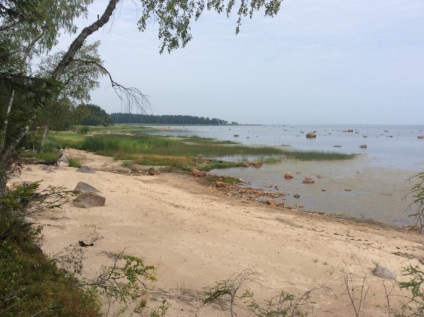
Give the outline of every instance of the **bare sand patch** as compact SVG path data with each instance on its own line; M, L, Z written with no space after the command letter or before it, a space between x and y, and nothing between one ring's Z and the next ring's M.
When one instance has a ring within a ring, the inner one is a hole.
M98 170L95 174L78 173L75 168L61 167L48 174L37 166L31 166L31 170L24 170L20 179L28 181L42 181L42 187L53 185L73 189L80 180L97 188L106 198L106 206L86 209L76 207L69 203L60 210L42 213L37 216L37 221L43 225L44 242L42 248L48 254L60 253L66 247L88 238L94 231L103 238L95 242L93 247L85 248L86 256L84 263L86 276L95 276L101 265L109 263L108 253L124 252L145 258L148 264L155 266L158 281L151 285L150 304L155 305L154 298L166 297L172 305L167 316L211 316L226 316L220 308L214 306L198 311L198 299L205 287L211 287L217 282L245 269L253 268L262 274L260 284L250 286L259 299L265 299L282 289L298 294L317 288L313 295L315 316L346 316L353 315L345 290L344 278L348 276L356 283L360 283L365 275L369 289L364 316L387 316L386 302L383 284L390 281L372 275L372 271L378 263L396 274L398 280L402 279L402 268L410 264L417 265L424 256L424 235L411 231L290 210L274 209L263 204L227 196L199 182L189 174L164 173L154 176L145 175L129 176L101 170L112 170L121 164L109 158L73 150L73 158L78 154L82 163ZM394 254L399 252L412 256L408 258ZM239 316L247 315L246 311L240 310Z

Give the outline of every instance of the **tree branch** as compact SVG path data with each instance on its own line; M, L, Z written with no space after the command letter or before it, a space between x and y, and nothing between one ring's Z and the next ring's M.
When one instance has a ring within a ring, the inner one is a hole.
M150 103L147 95L143 94L138 88L132 87L126 87L120 84L114 80L110 72L102 65L96 61L85 60L79 59L73 59L72 63L73 62L88 64L92 64L96 66L102 70L109 78L111 84L122 104L124 104L129 112L135 107L139 109L141 112L145 112L147 108L150 109Z
M116 8L117 4L120 0L110 0L108 5L103 14L97 21L93 23L89 26L84 28L78 36L72 43L60 62L54 70L52 74L52 78L58 80L65 70L68 65L73 61L75 55L82 46L86 38L98 30L106 24L109 20L113 13Z

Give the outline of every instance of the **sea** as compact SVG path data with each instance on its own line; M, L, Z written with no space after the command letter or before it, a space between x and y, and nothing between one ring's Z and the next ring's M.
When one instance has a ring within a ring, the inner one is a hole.
M264 189L270 192L282 192L286 194L282 199L286 205L301 211L322 212L368 221L373 221L398 226L412 225L415 219L408 216L417 208L412 204L413 198L410 191L417 180L413 177L424 170L424 130L424 126L410 125L245 125L223 126L193 126L155 126L156 130L152 133L167 136L194 136L234 141L245 145L258 146L271 146L289 150L318 151L357 154L354 159L338 161L302 161L286 159L274 164L265 164L260 168L235 168L210 171L214 173L240 178L245 186ZM227 157L214 158L221 160L249 160L254 161L255 157ZM295 176L293 180L288 181L283 178L284 172L289 172ZM303 184L304 177L310 177L315 180L315 184ZM317 138L306 138L307 132L314 132Z

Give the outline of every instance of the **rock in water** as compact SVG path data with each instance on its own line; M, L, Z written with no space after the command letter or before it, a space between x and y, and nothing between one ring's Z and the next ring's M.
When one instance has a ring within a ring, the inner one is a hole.
M317 136L315 131L313 132L309 132L306 134L306 138L316 138Z
M289 180L289 179L293 179L294 177L290 172L286 172L284 175L284 179Z
M315 183L313 179L309 177L305 177L305 179L303 181L304 184L313 184Z

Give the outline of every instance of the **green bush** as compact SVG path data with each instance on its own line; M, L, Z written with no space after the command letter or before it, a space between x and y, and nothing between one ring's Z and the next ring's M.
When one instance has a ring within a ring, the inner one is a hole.
M41 316L101 316L98 302L92 293L82 290L73 276L57 268L56 263L47 258L42 252L37 243L40 236L40 227L25 223L24 216L31 212L30 208L31 203L43 197L36 192L39 184L35 183L28 186L19 187L14 191L0 199L0 316L8 317L17 316L23 317L40 315Z

